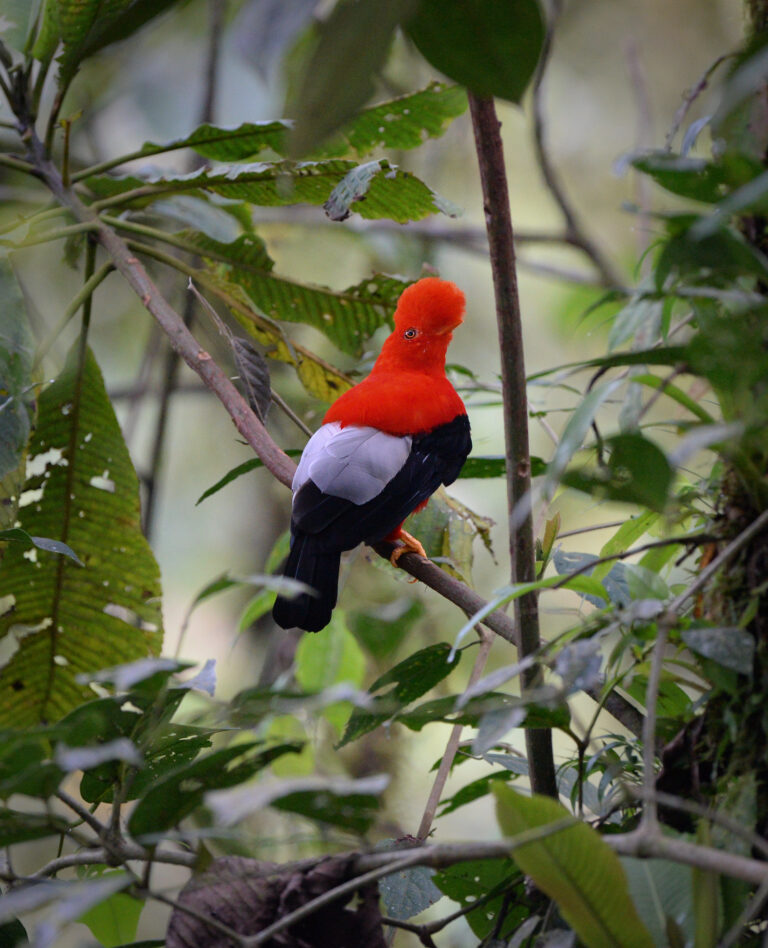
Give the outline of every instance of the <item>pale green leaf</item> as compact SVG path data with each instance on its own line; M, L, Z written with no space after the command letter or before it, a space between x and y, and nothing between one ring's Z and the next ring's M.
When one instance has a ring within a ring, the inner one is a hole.
M140 528L138 482L94 357L88 352L78 393L77 359L74 350L61 376L40 396L38 424L30 446L31 464L42 469L26 482L26 503L19 511L20 527L31 535L63 540L82 560L84 568L64 557L24 549L22 544L9 544L0 574L0 598L9 597L13 607L0 618L2 666L0 673L0 721L17 727L57 719L93 693L76 682L76 676L157 653L162 642L159 570Z
M557 833L514 849L512 855L519 867L542 891L555 900L561 914L587 948L653 948L654 944L631 899L626 878L619 859L595 831L585 823L579 822ZM525 797L506 786L497 784L492 788L497 800L497 815L502 831L510 837L560 821L569 814L557 801L538 795Z

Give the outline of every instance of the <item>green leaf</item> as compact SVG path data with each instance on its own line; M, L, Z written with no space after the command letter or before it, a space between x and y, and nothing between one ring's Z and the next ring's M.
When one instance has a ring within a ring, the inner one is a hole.
M384 5L378 0L350 0L335 6L328 17L318 24L310 53L304 66L302 76L288 102L286 112L294 118L296 123L291 139L291 150L294 155L306 154L349 120L373 94L375 76L382 70L388 55L394 31L402 17L413 9L416 0L389 0Z
M670 918L681 928L687 937L693 941L693 916L691 874L690 868L666 860L654 859L643 860L627 857L619 857L627 877L630 893L639 913L647 927L657 948L668 948L667 931L667 922Z
M35 408L31 376L34 346L28 327L24 300L12 269L6 257L0 259L0 296L3 302L0 312L0 528L13 526L24 477L24 460Z
M315 790L305 790L283 795L271 802L272 807L285 811L298 814L318 822L361 834L366 833L374 823L379 809L379 800L375 795L362 793Z
M495 893L494 897L466 914L466 920L475 935L484 940L496 933L505 938L510 937L530 912L525 891L525 880L513 861L509 859L492 860L476 860L461 863L439 871L433 877L434 884L447 896L456 902L464 909L469 909L480 897ZM497 932L498 916L505 907L508 913L501 929ZM509 901L515 907L509 908Z
M5 847L61 833L61 827L57 828L54 822L46 815L22 812L0 806L0 845ZM0 945L4 944L0 939Z
M226 280L243 288L259 312L272 319L310 325L322 332L342 351L359 357L366 340L381 326L391 326L393 313L400 295L410 282L378 273L342 291L311 285L286 278L274 273L272 260L268 256L264 242L254 235L244 234L232 243L224 244L198 234L189 236L202 255L223 263L217 268Z
M203 492L196 502L196 506L204 500L218 492L224 487L241 476L259 468L263 467L263 462L258 458L253 458L240 464L233 468L218 481ZM302 453L300 449L288 449L284 452L290 457L299 457Z
M5 530L0 530L0 541L10 541L22 543L26 549L34 547L45 551L68 556L80 566L84 565L72 549L66 544L59 541L41 537L33 537L20 528L12 528Z
M140 528L138 482L96 362L88 352L79 383L77 359L73 351L60 377L40 395L38 424L30 446L30 466L44 469L28 479L25 488L29 502L19 510L20 527L30 535L60 539L76 550L85 568L66 558L39 555L16 544L9 545L0 574L0 601L9 596L13 606L0 617L6 658L0 674L0 720L19 726L58 719L93 693L77 683L77 675L158 653L162 639L159 570Z
M179 0L46 0L40 32L33 51L36 58L47 59L52 55L58 41L63 42L63 50L58 58L59 66L58 82L60 87L65 88L84 59L111 43L125 38Z
M639 916L629 893L627 881L619 859L594 830L585 823L579 822L561 831L515 849L512 854L519 867L542 891L555 900L563 917L587 948L653 948L653 940ZM493 789L497 802L497 815L502 831L510 837L557 822L569 814L557 801L538 795L524 797L507 786L496 785Z
M405 24L406 31L424 57L442 73L480 96L502 98L519 103L534 74L544 41L545 31L544 17L537 0L486 0L482 3L463 0L421 0L416 12Z
M423 218L438 211L456 214L456 210L416 177L383 159L361 166L350 160L331 159L324 161L253 163L212 170L203 168L185 175L157 174L140 177L133 175L120 176L92 175L85 180L87 185L98 198L115 198L114 203L138 207L148 206L160 196L177 193L211 192L224 197L263 206L287 206L299 204L325 205L336 187L341 188L334 199L334 206L338 214L354 211L367 219L389 218L402 223Z
M608 462L603 467L571 469L561 475L560 480L565 485L606 500L638 504L660 513L665 509L673 478L673 471L665 454L658 446L638 433L629 433L615 436L606 440L605 445L610 451Z
M665 152L654 152L633 159L632 164L636 169L652 177L660 186L677 195L712 204L717 203L723 195L726 178L723 168L704 159L691 157L683 157Z
M425 607L419 598L402 597L395 600L375 607L365 612L347 612L347 620L354 635L374 658L382 660L393 654L401 643L425 613Z
M506 461L503 455L484 456L477 455L468 457L459 475L460 478L493 478L506 476ZM539 457L533 456L530 458L531 464L531 477L538 477L546 472L547 464Z
M456 667L460 659L460 652L449 662L450 647L445 643L438 643L415 653L378 678L370 687L368 693L372 694L390 684L394 687L373 700L374 711L355 709L348 723L342 739L337 746L341 747L371 731L390 718L398 710L425 693L449 675Z
M137 838L154 833L161 833L182 820L200 806L206 793L235 786L244 782L283 754L296 752L300 746L295 744L283 744L265 748L258 741L236 745L213 752L178 768L152 785L138 802L130 817L129 824L131 835Z
M681 631L681 638L691 650L723 666L744 675L751 675L753 671L755 644L755 637L743 629L736 627L697 627Z
M567 465L582 443L593 422L598 409L617 389L622 383L619 379L596 386L585 396L572 414L560 439L548 469L547 480L550 491L559 480Z
M426 867L418 866L410 869L401 870L380 880L379 887L387 916L402 920L408 919L422 912L442 898L443 894L432 882L433 870ZM396 840L386 840L376 845L375 850L392 851L407 849L410 843L403 843Z
M103 948L118 948L135 939L139 921L145 902L123 892L118 892L91 908L79 918L80 922L88 927ZM122 871L103 873L99 878L107 878L127 875Z

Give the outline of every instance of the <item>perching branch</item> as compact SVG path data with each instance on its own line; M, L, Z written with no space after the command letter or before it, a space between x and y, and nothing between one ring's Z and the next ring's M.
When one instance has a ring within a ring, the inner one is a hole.
M495 294L501 359L510 537L511 579L514 584L532 582L536 580L533 528L530 506L531 487L526 384L521 315L517 286L515 250L500 125L492 99L482 99L470 92L469 99L480 172ZM550 732L543 729L528 729L526 735L532 788L537 792L558 797ZM516 599L515 610L518 632L518 650L521 658L536 652L540 645L537 595L533 592ZM522 673L523 689L530 689L539 683L540 671L534 668Z

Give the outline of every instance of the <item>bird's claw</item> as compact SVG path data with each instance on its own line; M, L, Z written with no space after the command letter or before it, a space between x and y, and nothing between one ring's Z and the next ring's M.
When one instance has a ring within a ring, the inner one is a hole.
M400 546L396 547L392 552L390 556L390 563L397 568L399 559L405 554L410 553L414 553L428 560L426 552L422 544L414 537L405 531L401 529L399 537L403 542Z

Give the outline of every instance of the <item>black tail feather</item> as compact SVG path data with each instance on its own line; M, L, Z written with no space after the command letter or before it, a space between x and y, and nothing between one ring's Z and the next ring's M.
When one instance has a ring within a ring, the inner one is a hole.
M297 579L311 587L318 595L303 593L292 599L278 596L272 611L273 619L284 629L299 628L309 632L321 631L330 621L332 612L336 604L340 561L340 552L319 551L314 537L298 535L293 538L291 549L283 571L284 576Z

